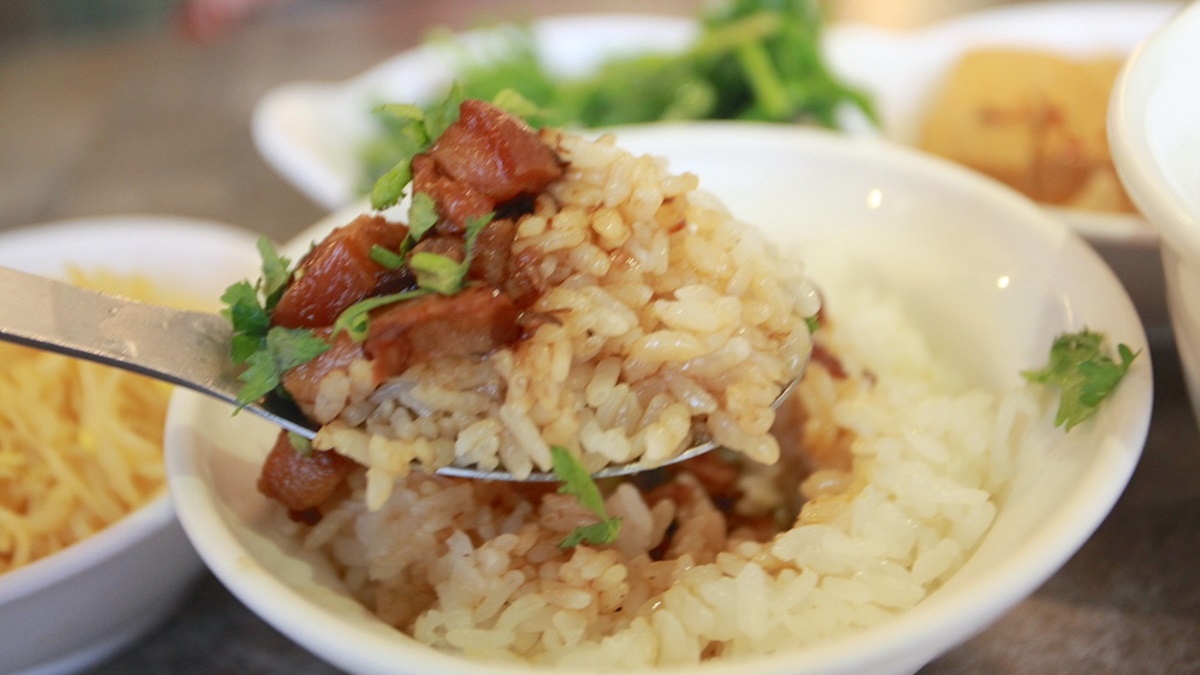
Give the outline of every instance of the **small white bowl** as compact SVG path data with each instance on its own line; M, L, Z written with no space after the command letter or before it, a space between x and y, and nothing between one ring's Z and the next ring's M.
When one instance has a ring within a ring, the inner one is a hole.
M204 567L177 522L167 491L104 530L65 549L0 576L0 673L60 673L81 670L101 661L145 634L174 611ZM227 284L254 272L258 261L252 234L217 224L180 218L149 216L121 216L33 226L0 234L0 265L48 276L65 278L68 266L143 276L189 297L216 299Z
M632 128L619 132L620 146L669 157L673 171L691 170L739 217L758 226L779 242L799 244L814 279L833 299L842 286L862 283L896 292L937 352L974 384L996 390L1017 385L1020 370L1043 365L1055 335L1087 327L1141 351L1126 379L1093 422L1056 436L1045 452L1031 453L1016 473L1020 488L1011 493L983 542L950 581L902 616L873 628L811 648L767 656L703 664L696 673L909 673L976 633L1037 588L1084 543L1120 495L1140 455L1150 421L1152 374L1145 335L1129 296L1093 250L1061 223L1013 191L954 165L882 142L789 127L713 123ZM259 467L277 432L249 415L231 418L226 407L183 391L173 399L168 417L167 448L169 480L185 530L210 568L250 609L307 649L346 671L361 673L528 673L530 667L470 661L423 646L380 621L350 596L324 560L274 528L273 505L254 489ZM293 242L301 246L331 226L326 220Z
M1193 3L1134 52L1119 77L1109 110L1108 130L1116 168L1133 201L1161 234L1161 253L1172 324L1196 415L1200 419L1200 123L1200 78L1195 73L1200 64L1200 5Z

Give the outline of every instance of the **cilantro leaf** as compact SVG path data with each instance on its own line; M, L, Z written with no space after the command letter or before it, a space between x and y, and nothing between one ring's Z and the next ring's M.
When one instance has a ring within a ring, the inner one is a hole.
M262 259L262 275L259 282L259 291L262 295L264 309L268 314L272 311L285 290L292 274L290 269L291 261L287 258L280 256L271 242L265 237L260 237L257 243L257 248Z
M390 250L378 244L373 244L369 251L368 255L370 259L386 269L393 270L400 268L405 264L404 258L402 254L398 252Z
M412 254L409 259L409 268L415 276L419 287L444 295L453 295L462 290L466 269L467 261L459 262L447 256L423 251L419 251Z
M375 111L391 129L390 142L394 144L397 159L393 166L375 181L370 192L370 201L373 209L382 210L394 206L403 198L405 189L413 179L412 164L413 158L429 149L447 128L458 119L459 107L464 99L461 89L456 86L451 88L442 104L423 110L416 106L401 104L388 104L377 107Z
M1103 354L1104 335L1084 328L1081 332L1062 334L1056 338L1050 349L1049 362L1042 369L1025 371L1021 374L1030 382L1054 385L1060 389L1060 399L1054 423L1068 431L1096 413L1099 406L1115 389L1138 354L1124 344L1119 344L1117 349L1119 361Z
M369 325L369 312L379 307L394 303L412 299L428 294L430 291L418 288L413 290L369 298L356 303L342 311L334 322L333 329L333 336L344 331L356 342L360 342L366 337Z
M620 517L609 517L598 487L590 475L579 462L567 449L561 446L551 446L553 472L563 481L563 485L559 487L558 492L576 497L582 505L598 517L600 522L585 526L578 527L559 543L560 548L569 548L585 543L600 545L611 544L620 532L621 521Z
M619 518L609 518L597 523L577 527L562 540L558 546L563 549L572 548L582 544L608 545L615 541L620 529L621 522Z
M370 202L373 209L382 210L395 205L403 197L404 189L412 180L411 157L403 159L376 181L370 193Z
M493 105L509 114L523 119L527 119L544 113L540 107L515 89L505 88L497 93L490 101Z
M220 297L226 306L220 313L230 321L233 331L229 353L234 364L247 366L237 377L243 384L238 393L238 401L244 405L257 400L279 387L283 372L314 359L331 346L308 329L288 329L271 325L271 313L292 278L291 262L279 254L265 236L256 243L262 260L261 275L255 283L243 280L230 285Z
M276 326L267 331L264 348L257 350L245 360L249 367L238 376L243 383L238 396L239 402L246 403L258 400L280 386L283 373L314 359L329 349L330 345L308 329L292 329Z
M402 252L406 253L431 229L438 223L438 216L434 200L428 193L420 192L414 194L409 209L409 232L402 246Z
M438 105L436 105L425 111L424 122L426 131L430 139L435 140L441 136L449 126L458 120L461 105L466 99L461 84L455 81L451 85L444 100Z
M309 439L293 431L287 432L289 442L296 453L302 456L310 456L313 452L312 441Z
M233 327L233 334L231 346L231 356L235 364L244 364L250 356L264 345L266 333L270 324L269 316L259 301L255 287L245 280L230 285L221 296L221 300L226 306L220 313L228 319Z
M238 402L244 405L258 400L265 396L281 384L281 373L272 354L266 348L251 353L246 360L248 367L239 374L238 378L243 384L238 393Z
M467 219L465 226L465 234L466 260L463 262L469 262L474 250L475 243L482 230L494 219L494 213L489 213L484 215Z

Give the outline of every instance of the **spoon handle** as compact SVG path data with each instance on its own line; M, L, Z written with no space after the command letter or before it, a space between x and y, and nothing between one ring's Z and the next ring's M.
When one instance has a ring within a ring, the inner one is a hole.
M0 267L0 340L26 345L120 368L198 391L237 406L240 385L229 352L232 329L227 319L214 314L176 309L142 303L85 289L51 279ZM310 438L314 433L289 410L279 411L252 405L245 408Z

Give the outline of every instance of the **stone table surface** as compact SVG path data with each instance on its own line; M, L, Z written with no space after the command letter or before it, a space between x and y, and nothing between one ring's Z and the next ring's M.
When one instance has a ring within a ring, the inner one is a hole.
M249 132L254 103L272 87L295 80L348 78L400 50L419 44L431 27L469 28L482 20L601 10L693 14L701 2L678 0L639 3L632 0L560 1L369 2L362 0L303 0L272 8L210 43L188 42L164 26L97 32L46 32L0 38L0 230L71 218L141 213L187 216L233 224L285 241L324 214L272 171L255 150ZM1152 327L1156 385L1154 418L1143 457L1124 496L1084 547L1035 593L985 631L925 667L921 673L1200 673L1200 585L1196 573L1200 544L1200 441L1169 331ZM94 671L100 673L159 672L323 673L334 669L295 645L241 605L209 574L200 580L190 598L162 627ZM902 5L881 0L849 0L831 5L833 17L900 26L914 25L985 4L987 0L926 0Z

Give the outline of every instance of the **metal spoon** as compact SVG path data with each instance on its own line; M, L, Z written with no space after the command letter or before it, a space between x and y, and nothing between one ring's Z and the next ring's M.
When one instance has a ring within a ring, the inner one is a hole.
M138 302L85 289L48 278L0 267L0 339L120 368L203 393L238 407L241 382L228 351L233 331L227 318L214 314L176 309ZM274 394L242 408L311 440L319 429L293 402ZM554 473L535 473L521 480L506 472L451 466L438 469L439 474L490 480L558 481ZM656 468L635 463L610 466L596 473L596 477L622 476ZM686 450L663 465L695 457L718 447L710 441ZM792 381L773 405L777 406L793 389L798 379Z

